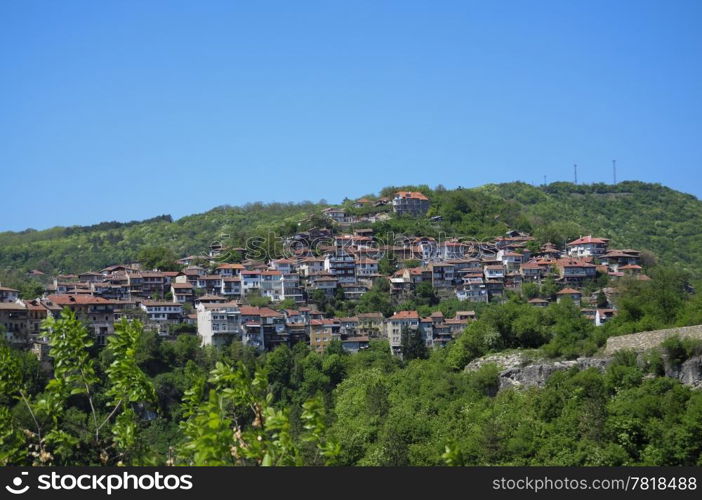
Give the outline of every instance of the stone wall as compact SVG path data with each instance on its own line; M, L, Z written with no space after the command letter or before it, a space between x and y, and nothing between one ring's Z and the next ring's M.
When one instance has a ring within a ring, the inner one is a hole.
M621 350L633 350L638 352L647 350L658 346L669 337L677 335L682 338L692 338L702 340L702 325L691 326L631 334L613 337L608 338L604 353L606 355L610 355Z

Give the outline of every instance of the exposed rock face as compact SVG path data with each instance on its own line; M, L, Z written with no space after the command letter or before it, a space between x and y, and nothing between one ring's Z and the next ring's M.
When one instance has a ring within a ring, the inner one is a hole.
M695 356L682 363L682 364L678 370L670 369L666 369L666 375L674 378L678 378L683 384L691 386L698 389L702 389L702 356Z
M580 370L595 368L603 372L612 362L613 357L582 357L575 360L560 361L540 360L531 360L525 355L521 353L502 354L490 355L474 360L466 366L465 371L472 372L489 363L494 363L500 368L499 381L499 389L537 386L542 388L550 376L556 372L576 368ZM696 388L702 388L702 356L696 356L686 361L676 368L666 363L665 375L672 378L676 378L686 385Z
M544 386L548 378L555 372L575 368L582 370L593 367L597 368L602 372L609 364L612 358L579 358L575 360L546 362L533 364L518 368L512 368L504 370L500 373L500 389L511 387L517 387Z

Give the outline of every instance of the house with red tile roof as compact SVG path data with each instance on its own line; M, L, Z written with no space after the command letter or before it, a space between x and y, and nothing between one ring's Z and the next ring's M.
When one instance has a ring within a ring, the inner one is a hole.
M398 191L394 196L392 200L393 211L399 215L422 216L426 214L430 205L429 199L423 194L419 192Z
M584 280L596 278L596 266L587 260L586 259L564 258L557 260L556 265L560 274L560 280L565 283L578 284L582 284Z
M107 337L114 333L115 310L120 303L119 302L89 295L75 294L67 294L63 295L50 295L46 297L45 302L49 305L69 309L75 313L77 318L86 323L89 329L93 331L98 345L106 345Z
M589 236L581 237L566 244L568 256L579 257L598 256L606 254L609 242L609 239L605 238L596 238L591 235L587 235Z
M399 354L401 347L401 334L403 329L407 328L415 330L419 328L420 317L417 311L397 311L386 322L386 335L390 343L391 348L395 354Z
M177 303L181 303L192 302L194 295L194 288L192 284L188 282L184 283L173 282L171 285L171 293L173 298L173 302Z

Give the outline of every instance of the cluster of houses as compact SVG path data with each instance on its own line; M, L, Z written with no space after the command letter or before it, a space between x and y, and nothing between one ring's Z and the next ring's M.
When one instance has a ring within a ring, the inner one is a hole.
M327 217L342 227L360 223L373 223L391 218L384 208L390 208L395 215L404 216L418 217L426 215L430 207L430 201L428 197L421 192L407 191L398 191L392 198L382 197L374 201L366 198L362 198L357 200L352 203L352 208L374 208L377 210L370 210L368 214L360 215L351 214L343 207L332 207L325 209L322 213Z
M537 248L531 235L514 230L494 240L481 242L451 238L444 240L418 236L404 236L387 241L369 229L356 229L350 232L314 229L286 238L288 254L285 258L247 259L234 263L220 261L225 248L216 247L207 255L181 258L182 271L145 270L138 264L114 265L96 272L57 276L47 285L44 295L31 301L20 299L17 290L0 286L0 325L4 325L8 342L31 343L39 355L47 349L39 328L41 321L68 306L93 330L98 344L104 344L120 317L138 317L161 335L168 338L184 324L197 331L204 345L225 345L235 339L262 351L284 343L308 342L319 353L336 339L350 352L365 348L374 337L388 340L394 352L400 351L403 329L418 330L428 347L441 347L461 332L476 315L468 309L449 319L437 312L423 319L416 311L400 311L388 318L377 312L342 318L327 318L315 308L315 299L326 296L358 301L379 280L385 280L396 304L413 296L418 286L429 287L441 298L454 297L467 303L501 300L508 290L519 290L524 283L541 283L550 278L560 288L556 300L568 298L582 307L582 313L599 325L616 313L611 301L613 289L601 289L608 302L597 307L594 294L585 298L582 289L600 273L615 279L628 275L645 281L639 252L632 249L610 249L608 239L586 236L567 243L563 250L550 243ZM400 192L389 202L398 214L425 215L430 202L422 193ZM269 299L266 307L250 306L252 296ZM549 300L535 297L528 302L535 307L548 306ZM381 259L393 266L389 273L381 273ZM324 213L335 221L333 211Z

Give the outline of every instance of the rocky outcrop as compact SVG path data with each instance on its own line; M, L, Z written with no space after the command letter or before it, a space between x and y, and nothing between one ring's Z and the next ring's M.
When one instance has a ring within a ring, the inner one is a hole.
M683 384L691 386L697 389L702 389L702 356L695 356L683 362L679 367L672 368L667 366L666 370L666 376L679 379Z
M545 362L529 365L522 367L512 368L504 370L500 373L500 389L512 387L517 387L544 386L548 378L556 372L575 368L582 370L589 368L596 368L602 371L610 364L612 358L579 358L575 360Z
M543 387L550 376L557 372L574 368L581 370L593 368L603 371L610 365L613 359L611 356L595 357L583 357L572 360L557 361L541 359L531 359L528 354L517 352L490 355L474 360L466 366L465 371L472 372L487 364L493 363L500 369L499 378L499 389L514 388ZM680 380L683 384L696 388L702 388L702 356L694 356L677 367L670 366L669 362L665 362L665 375Z

